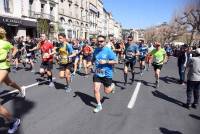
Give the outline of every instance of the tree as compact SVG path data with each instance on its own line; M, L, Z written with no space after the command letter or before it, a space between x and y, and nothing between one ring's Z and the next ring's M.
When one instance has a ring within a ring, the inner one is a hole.
M42 18L38 19L37 24L37 29L38 33L44 33L48 36L49 35L49 31L50 27L49 24L49 20L45 19L40 19Z
M192 2L186 6L182 15L177 17L176 17L175 21L181 25L185 25L188 26L188 30L191 34L190 40L189 43L190 45L193 39L194 39L194 35L196 34L200 34L200 1L196 0Z

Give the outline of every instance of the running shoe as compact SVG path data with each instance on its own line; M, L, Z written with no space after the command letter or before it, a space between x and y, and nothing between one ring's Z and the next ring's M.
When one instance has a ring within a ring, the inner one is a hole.
M68 93L72 91L72 90L70 86L65 86L65 92Z
M92 111L95 113L100 112L102 109L102 105L97 105L97 107Z
M20 119L16 119L15 121L11 123L8 131L8 134L12 134L15 133L20 125L21 122Z
M53 82L50 82L49 85L49 87L54 88L52 87L56 87L55 86Z

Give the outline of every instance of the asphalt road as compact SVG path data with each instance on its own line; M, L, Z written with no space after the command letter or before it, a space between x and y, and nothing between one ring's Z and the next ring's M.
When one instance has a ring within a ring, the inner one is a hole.
M15 94L8 95L1 98L2 103L17 117L22 118L22 123L16 134L200 134L200 108L188 110L183 106L186 101L186 86L179 85L177 81L178 77L178 71L176 65L176 59L172 57L168 64L164 65L161 75L160 86L157 92L154 87L154 83L155 81L152 68L144 73L143 78L138 74L139 70L136 65L136 80L133 85L128 84L125 88L123 84L123 65L116 65L114 76L114 81L116 85L116 90L115 94L105 95L102 89L102 94L103 110L97 114L93 113L93 110L96 105L95 97L93 97L92 84L92 74L88 77L77 75L73 78L71 86L74 90L70 93L65 93L64 88L63 90L65 80L60 79L58 76L58 69L54 65L55 88L51 88L44 84L32 87L27 89L26 99L24 100L18 96L15 97ZM37 74L34 75L30 72L22 69L15 73L11 73L10 75L12 79L25 86L36 83L41 77ZM138 82L142 83L140 87L134 107L130 110L127 106ZM0 134L6 134L8 125L4 123L3 119L0 119ZM1 93L4 89L8 89L10 88L2 86ZM37 65L35 70L39 70L39 65Z

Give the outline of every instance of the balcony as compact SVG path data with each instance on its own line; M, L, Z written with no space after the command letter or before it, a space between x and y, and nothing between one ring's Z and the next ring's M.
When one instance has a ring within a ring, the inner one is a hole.
M72 0L68 0L69 3L72 3Z
M51 21L55 21L55 17L53 15L40 12L37 12L29 10L29 17L32 18L39 19L37 18L43 19L47 19Z

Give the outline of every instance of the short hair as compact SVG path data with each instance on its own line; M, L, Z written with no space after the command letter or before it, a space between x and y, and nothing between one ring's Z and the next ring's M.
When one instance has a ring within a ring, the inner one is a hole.
M105 36L101 35L100 35L96 38L104 38L104 41L106 39Z
M59 33L58 36L62 36L62 37L66 38L66 37L65 33Z
M129 36L127 37L133 39L133 36Z
M4 28L0 27L0 39L1 39L5 38L6 32Z

